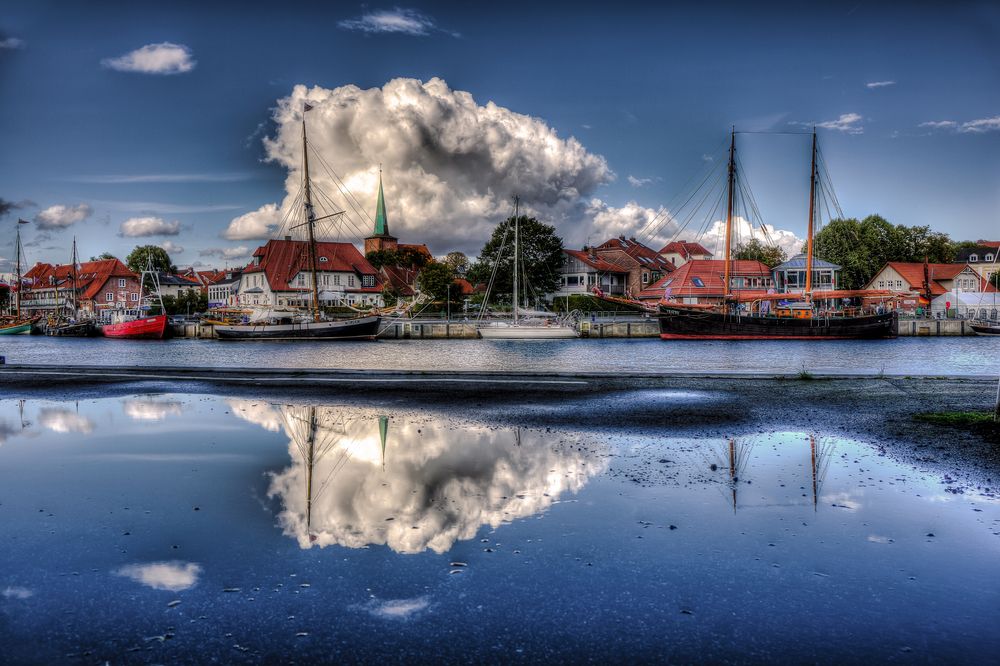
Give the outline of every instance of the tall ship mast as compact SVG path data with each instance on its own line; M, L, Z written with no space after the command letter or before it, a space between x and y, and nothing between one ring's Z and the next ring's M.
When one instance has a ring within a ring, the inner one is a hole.
M319 286L320 281L318 244L316 236L316 221L341 215L345 211L340 211L318 218L315 213L309 167L306 115L313 107L304 103L302 119L302 151L303 155L302 210L304 221L297 226L306 226L306 271L310 279L310 303L306 314L291 312L267 312L263 318L243 324L219 324L215 326L215 333L219 339L254 339L258 340L309 339L340 340L374 340L379 333L381 317L377 315L366 315L343 319L326 319L321 308Z
M36 318L23 317L21 313L22 270L21 259L23 250L20 235L20 226L28 222L18 219L16 227L15 248L15 283L11 291L14 301L14 311L12 316L0 318L0 335L30 334Z
M860 306L851 310L820 306L822 302L833 303L845 298L864 299L863 291L840 291L833 289L815 292L813 281L813 246L818 187L817 140L815 128L812 133L812 142L804 288L802 293L776 293L744 295L734 292L732 245L734 214L734 200L739 190L735 127L730 136L727 188L723 283L723 298L718 305L693 304L681 303L666 299L660 301L658 315L661 339L717 339L740 340L765 339L866 339L895 337L897 332L896 312Z

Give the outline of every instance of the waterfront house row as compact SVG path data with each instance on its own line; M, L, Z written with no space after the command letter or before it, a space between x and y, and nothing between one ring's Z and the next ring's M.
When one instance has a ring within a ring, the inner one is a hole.
M247 307L251 306L306 307L311 305L313 290L312 278L307 241L293 240L287 236L282 240L270 240L254 252L250 263L241 271L236 288L236 305ZM349 305L354 306L383 306L382 285L377 271L351 243L337 242L317 242L316 289L321 306Z

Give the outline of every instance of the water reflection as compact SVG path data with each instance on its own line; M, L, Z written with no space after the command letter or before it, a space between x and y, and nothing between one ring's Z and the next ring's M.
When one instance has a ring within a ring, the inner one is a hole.
M183 405L180 401L151 399L146 398L142 399L130 399L123 402L124 413L133 420L142 421L160 421L169 416L176 416L182 413Z
M126 577L153 589L177 592L187 590L194 586L197 582L202 570L201 566L195 563L174 561L166 561L143 564L125 565L114 572L118 575Z
M746 493L753 484L755 475L759 477L754 491L757 497L768 488L776 492L790 484L783 482L783 474L788 472L787 465L778 465L775 459L784 456L809 456L804 464L800 461L798 467L807 467L802 472L794 471L789 481L799 489L811 491L799 495L810 500L814 511L818 510L819 500L846 508L854 508L858 506L845 492L834 495L822 495L823 484L836 448L836 440L795 433L775 433L770 437L776 437L778 442L770 453L755 452L761 442L756 438L731 438L724 445L707 447L710 470L714 473L725 473L726 479L722 482L724 496L735 513L742 504L741 492ZM766 504L774 506L776 501L768 499Z
M61 433L73 433L90 434L94 429L95 425L92 419L81 415L77 411L61 408L42 408L38 413L37 419L40 425L54 432Z
M492 428L476 423L442 423L425 419L414 421L344 408L321 406L276 406L230 402L239 417L266 428L277 420L290 441L291 466L272 476L268 494L282 503L278 521L284 533L296 539L300 547L338 545L353 548L384 544L398 553L447 552L456 541L472 539L483 525L494 527L545 511L565 493L576 493L605 466L588 447L538 434Z

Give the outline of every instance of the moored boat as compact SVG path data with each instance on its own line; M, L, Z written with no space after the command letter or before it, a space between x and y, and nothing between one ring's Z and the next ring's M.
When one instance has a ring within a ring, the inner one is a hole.
M732 131L729 152L727 206L722 302L718 304L690 304L671 301L666 295L659 303L658 316L661 339L760 340L771 339L798 340L895 338L898 327L895 310L885 311L883 302L874 308L863 306L851 310L819 309L816 301L832 302L847 297L863 300L869 296L884 298L885 293L857 291L848 292L826 291L814 295L813 272L813 242L818 176L816 132L812 133L812 157L807 235L804 291L800 294L785 293L754 294L742 299L739 294L734 294L731 273L733 260L731 247L736 189L735 129Z
M167 315L161 314L148 317L125 320L115 323L106 324L100 327L101 333L104 337L139 339L162 339L166 336L167 324Z
M138 309L112 311L104 313L104 323L99 326L100 333L105 337L124 339L165 339L168 331L168 320L160 292L158 273L153 269L151 259L147 257L147 264L140 276L140 289L144 292ZM153 315L148 314L154 306L159 307L159 314Z
M30 334L37 318L22 317L21 308L21 293L22 287L21 260L23 250L20 237L20 225L29 223L18 218L16 230L15 251L16 256L15 263L15 282L12 291L14 298L14 308L11 316L0 318L0 335L11 335Z
M976 321L969 325L977 335L986 336L1000 336L1000 322L982 321Z

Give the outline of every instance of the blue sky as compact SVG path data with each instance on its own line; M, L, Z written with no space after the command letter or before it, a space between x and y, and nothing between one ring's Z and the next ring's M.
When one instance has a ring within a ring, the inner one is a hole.
M107 250L123 257L136 243L168 244L178 265L239 263L261 234L227 232L233 219L294 196L284 183L293 166L273 157L261 139L280 139L284 121L273 109L299 85L331 91L351 83L363 89L381 88L393 79L444 80L451 92L468 91L482 115L488 102L541 121L559 140L555 164L529 165L517 188L560 189L553 201L539 202L534 212L555 222L568 243L602 240L611 233L637 233L649 214L674 199L711 154L721 159L726 130L797 130L819 123L820 139L844 213L856 217L878 212L896 223L927 224L958 239L1000 236L1000 7L994 3L874 3L679 3L653 9L642 3L536 5L447 3L356 4L238 3L5 3L0 9L0 198L22 205L0 220L10 232L18 215L34 222L25 228L29 260L65 260L74 234L85 257ZM374 180L364 178L384 163L390 223L404 241L428 241L436 254L455 249L476 252L510 192L493 192L500 176L442 169L437 179L454 192L427 189L427 162L378 142L374 128L352 154L350 136L315 144L336 170L355 175L357 199L374 209ZM801 237L805 230L809 146L801 136L750 134L739 137L741 155L766 223ZM362 108L354 123L407 124L378 105ZM9 232L0 237L0 257L11 257ZM477 208L447 199L489 197ZM167 44L147 60L136 50ZM488 136L469 135L490 150ZM587 158L568 143L575 136Z

